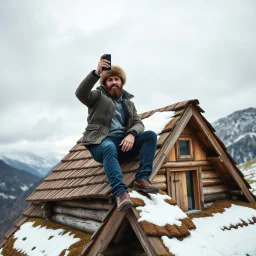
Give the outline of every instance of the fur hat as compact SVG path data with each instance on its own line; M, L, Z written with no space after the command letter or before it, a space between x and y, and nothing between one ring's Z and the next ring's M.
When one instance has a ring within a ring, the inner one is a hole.
M103 71L100 77L100 84L105 85L105 83L106 79L110 76L119 76L122 81L122 85L124 85L126 81L126 75L122 68L118 66L113 66L115 65L111 66L111 70L107 70Z

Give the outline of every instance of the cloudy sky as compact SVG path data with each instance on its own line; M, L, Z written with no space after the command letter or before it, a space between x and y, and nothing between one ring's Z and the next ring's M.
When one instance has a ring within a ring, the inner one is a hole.
M256 91L256 74L255 69L256 63L256 2L252 0L237 1L233 0L208 1L172 0L151 1L151 0L103 1L25 0L0 0L0 69L0 89L1 94L0 107L0 153L19 151L28 151L40 154L47 152L58 152L67 153L81 136L87 123L87 108L75 97L75 91L79 84L90 71L96 68L101 55L109 52L112 56L112 65L120 65L127 74L127 82L124 88L135 96L133 100L139 113L171 104L180 101L197 98L200 102L200 106L206 111L205 116L210 122L238 110L250 107L256 107L255 99Z

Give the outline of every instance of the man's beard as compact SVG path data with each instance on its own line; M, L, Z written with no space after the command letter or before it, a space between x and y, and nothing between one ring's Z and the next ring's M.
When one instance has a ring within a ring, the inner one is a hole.
M105 88L107 92L111 97L112 98L115 100L119 99L121 96L123 92L123 86L120 87L116 86L112 86L109 88L108 89L105 85Z

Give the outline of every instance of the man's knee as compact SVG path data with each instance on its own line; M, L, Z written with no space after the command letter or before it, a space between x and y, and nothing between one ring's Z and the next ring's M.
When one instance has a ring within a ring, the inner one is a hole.
M117 150L115 145L113 141L109 140L107 140L103 142L102 149L104 155L108 154L112 154L116 155L117 154Z
M150 130L146 131L144 131L144 135L145 137L151 139L149 140L157 141L157 135L154 131Z

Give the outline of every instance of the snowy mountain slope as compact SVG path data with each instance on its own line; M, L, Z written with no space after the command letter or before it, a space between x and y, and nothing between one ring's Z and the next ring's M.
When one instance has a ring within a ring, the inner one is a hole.
M18 169L11 167L1 160L0 161L0 205L3 207L6 203L10 201L9 199L14 200L17 196L18 195L27 190L37 181L40 179L39 177Z
M1 159L6 163L11 166L15 168L25 170L28 172L41 177L45 177L49 172L53 168L57 165L64 156L63 154L55 153L48 153L40 156L29 152L13 152L11 153L5 153L0 155L0 159Z
M0 221L0 235L3 235L3 232L6 232L8 228L10 228L15 218L18 218L24 208L27 204L26 200L27 196L31 194L34 190L37 185L42 182L42 178L31 174L22 170L19 170L8 165L0 159Z
M228 117L221 118L214 122L212 124L216 131L217 136L222 140L227 147L228 151L237 163L240 164L248 161L256 157L256 108L247 108L249 109L240 110L233 113L227 116Z
M237 167L241 170L244 175L245 179L247 180L251 187L252 187L251 191L256 197L256 158L255 158Z

